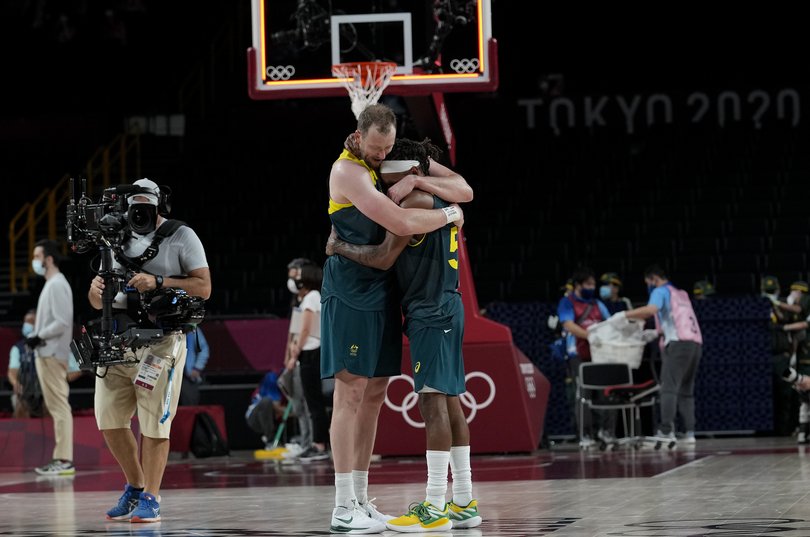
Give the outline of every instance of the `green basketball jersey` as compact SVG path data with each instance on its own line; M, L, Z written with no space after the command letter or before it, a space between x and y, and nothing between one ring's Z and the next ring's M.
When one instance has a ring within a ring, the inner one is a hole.
M441 306L458 295L458 227L452 222L439 229L424 235L416 244L409 244L397 259L395 266L398 284L400 289L402 306L406 321L406 333L427 326L436 326L448 322L447 316L442 312ZM434 196L434 209L449 206L446 202Z
M357 310L380 311L385 308L386 295L393 291L393 280L389 271L384 271L364 266L338 255L328 256L324 267L321 294L324 302L331 297L336 297ZM380 244L385 238L385 229L364 215L352 204L339 204L330 199L329 214L331 221L341 239L354 244ZM345 149L338 159L345 159L356 163L367 169L371 180L377 190L381 191L381 184L375 171L362 160L357 158Z

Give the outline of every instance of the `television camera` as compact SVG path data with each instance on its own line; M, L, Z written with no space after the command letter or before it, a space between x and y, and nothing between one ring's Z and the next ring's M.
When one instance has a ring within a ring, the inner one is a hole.
M105 189L99 202L95 203L86 194L86 180L82 179L81 197L76 202L74 180L71 178L66 220L67 240L73 251L84 254L97 247L100 264L96 274L104 279L101 317L82 327L81 336L70 344L81 369L92 369L116 364L137 362L137 358L129 352L147 346L169 333L188 328L202 322L205 315L203 298L189 295L183 289L163 288L143 294L126 284L136 272L148 273L136 261L124 254L123 247L132 232L144 235L153 230L154 220L146 204L128 204L128 198L140 194L156 194L151 189L135 185L119 185ZM164 216L168 213L168 188L162 186L158 213ZM121 291L126 296L127 310L113 308L116 297Z

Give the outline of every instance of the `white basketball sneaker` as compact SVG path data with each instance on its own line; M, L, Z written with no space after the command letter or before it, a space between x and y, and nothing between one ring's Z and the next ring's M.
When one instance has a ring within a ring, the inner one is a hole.
M387 515L382 513L377 510L376 505L372 502L377 498L373 498L364 503L358 503L358 508L366 512L370 518L384 523L394 518L393 516Z
M351 534L370 534L381 533L386 530L385 523L371 518L365 510L358 507L353 499L351 507L338 506L333 509L330 528L330 533Z

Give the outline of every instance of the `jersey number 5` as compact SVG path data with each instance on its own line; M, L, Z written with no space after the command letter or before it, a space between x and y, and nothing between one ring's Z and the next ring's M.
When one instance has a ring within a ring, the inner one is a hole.
M456 253L458 249L458 241L457 237L458 231L458 226L453 226L450 230L450 254ZM448 263L453 269L458 270L458 261L457 254L454 258L448 259Z

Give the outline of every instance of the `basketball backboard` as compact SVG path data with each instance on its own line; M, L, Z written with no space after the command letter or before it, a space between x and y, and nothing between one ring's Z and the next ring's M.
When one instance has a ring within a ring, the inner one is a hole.
M397 64L397 69L385 93L401 95L426 95L436 92L488 92L497 89L497 44L492 36L490 0L252 0L253 46L248 50L249 92L252 99L274 99L346 95L346 90L340 80L332 75L332 66L339 63L369 61L389 61Z

